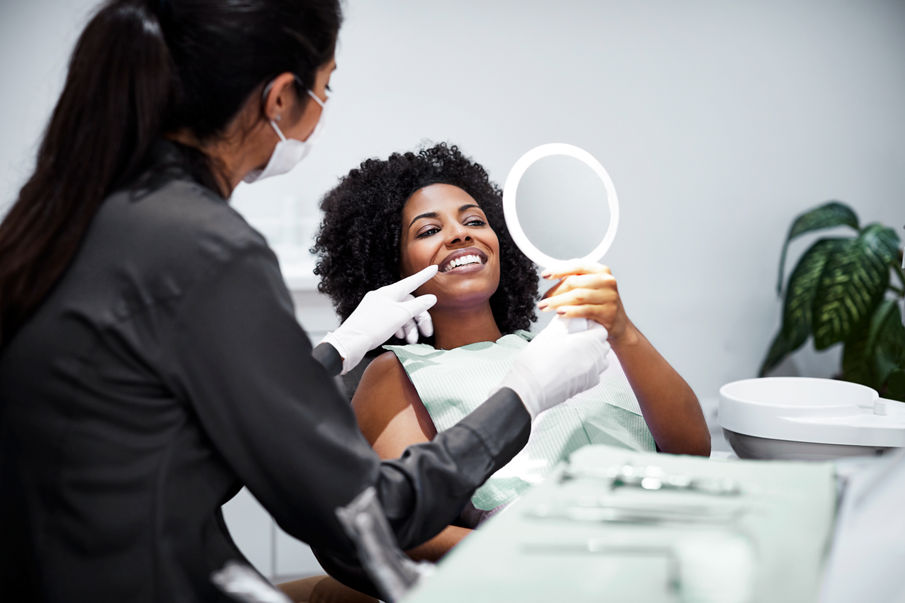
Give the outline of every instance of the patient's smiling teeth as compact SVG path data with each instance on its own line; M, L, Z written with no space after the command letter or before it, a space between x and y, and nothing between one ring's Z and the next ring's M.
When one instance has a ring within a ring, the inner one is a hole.
M443 271L446 272L458 267L469 264L481 263L481 258L475 254L470 254L468 255L461 256L450 261L445 267Z

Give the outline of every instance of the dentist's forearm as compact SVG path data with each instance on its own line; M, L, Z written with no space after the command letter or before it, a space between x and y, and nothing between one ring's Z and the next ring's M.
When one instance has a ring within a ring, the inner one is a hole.
M710 435L697 397L687 383L660 354L630 320L621 338L610 343L640 404L643 415L660 450L668 453L710 456Z

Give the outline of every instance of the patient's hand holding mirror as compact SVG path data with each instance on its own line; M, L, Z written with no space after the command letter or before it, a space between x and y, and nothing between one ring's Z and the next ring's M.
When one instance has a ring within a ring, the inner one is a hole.
M569 259L578 259L596 262L602 258L612 243L618 227L619 213L618 201L613 183L603 166L588 152L573 145L562 143L550 143L533 148L516 161L505 182L503 193L503 208L508 229L514 241L526 256L544 269ZM586 319L572 319L568 330L587 329Z

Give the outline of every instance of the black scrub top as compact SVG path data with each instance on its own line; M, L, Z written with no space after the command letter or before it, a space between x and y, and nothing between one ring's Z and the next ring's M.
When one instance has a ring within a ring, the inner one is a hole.
M285 531L337 559L355 559L354 550L333 512L373 484L403 549L422 542L453 521L475 488L523 447L530 429L530 417L509 389L430 443L412 447L398 460L381 462L359 431L353 413L324 366L312 358L312 347L297 319L275 256L264 240L226 201L189 176L180 147L161 141L142 183L108 197L100 208L73 263L37 311L0 353L0 600L91 601L208 601L221 599L209 575L230 560L244 560L224 526L220 507L245 484Z

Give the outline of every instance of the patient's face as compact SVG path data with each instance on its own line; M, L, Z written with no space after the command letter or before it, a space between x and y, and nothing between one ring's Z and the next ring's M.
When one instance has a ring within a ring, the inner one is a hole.
M485 214L469 194L456 186L445 184L433 184L418 190L407 201L402 212L400 248L402 276L410 275L433 263L439 265L439 274L417 290L417 294L433 293L438 296L437 308L456 306L464 307L470 304L486 303L498 287L500 275L499 240L488 223Z

